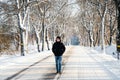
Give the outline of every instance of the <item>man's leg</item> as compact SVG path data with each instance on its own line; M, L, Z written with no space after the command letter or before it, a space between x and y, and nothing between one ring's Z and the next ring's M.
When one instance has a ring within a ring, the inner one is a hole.
M58 62L59 66L59 72L61 73L62 61L62 56L59 56L59 64Z
M57 56L55 56L56 68L57 74L59 71L59 57Z

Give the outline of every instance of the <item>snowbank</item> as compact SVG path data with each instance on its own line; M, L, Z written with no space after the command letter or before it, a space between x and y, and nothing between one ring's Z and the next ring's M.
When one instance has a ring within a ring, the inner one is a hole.
M106 55L110 55L114 57L115 59L117 56L116 49L116 45L112 44L111 46L106 46L105 53ZM94 48L95 51L96 49L97 53L102 53L103 55L103 50L102 52L100 45L98 48L98 46Z
M106 48L106 52L107 54L111 54L112 55L114 53L116 53L116 45L110 45L112 46L107 46Z
M39 52L41 53L35 52L30 54L26 54L26 56L21 56L15 55L9 56L11 55L4 55L0 57L0 69L5 69L7 67L15 65L20 65L25 64L29 65L35 62L48 56L52 55L52 52L50 51L45 51L43 52Z
M113 54L113 52L116 53L116 45L112 45L110 46L106 46L105 52L107 53L105 54ZM103 52L102 51L100 46L96 46L98 47L93 48L99 52Z

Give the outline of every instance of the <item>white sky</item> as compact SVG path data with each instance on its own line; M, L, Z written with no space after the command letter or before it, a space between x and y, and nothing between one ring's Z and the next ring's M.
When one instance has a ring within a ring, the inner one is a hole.
M9 0L0 0L2 2L7 2Z
M79 6L76 4L72 4L71 7L72 14L73 16L77 13ZM75 3L77 1L75 0L69 0L69 5L71 3Z

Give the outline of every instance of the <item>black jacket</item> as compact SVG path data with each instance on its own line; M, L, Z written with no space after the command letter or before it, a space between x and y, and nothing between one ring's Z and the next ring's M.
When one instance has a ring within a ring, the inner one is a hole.
M62 56L65 51L65 47L63 43L59 42L56 42L53 44L52 51L53 52L55 56Z

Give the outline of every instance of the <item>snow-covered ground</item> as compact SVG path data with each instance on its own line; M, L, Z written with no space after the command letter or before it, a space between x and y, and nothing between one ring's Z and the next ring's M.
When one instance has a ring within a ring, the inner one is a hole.
M112 44L114 45L108 46L106 46L105 53L106 55L110 55L114 57L115 58L117 58L117 54L116 45ZM94 50L98 51L96 52L99 53L103 54L103 50L102 52L100 45L99 47L95 47Z
M50 56L53 56L53 54L51 50L50 51L46 51L38 53L37 51L32 51L31 53L27 54L24 55L26 56L14 55L2 55L0 58L0 80L4 80L6 78L11 76L9 75L13 75L18 72L24 69L25 68L27 68L32 65L36 63L41 61L41 60L45 59ZM10 72L10 74L6 75L2 74L5 72ZM15 72L11 72L10 68L14 69L16 69L13 71ZM23 66L21 67L20 67L17 69L14 68L18 67L19 66ZM69 49L69 47L65 47L68 49Z
M0 57L0 80L4 80L6 78L11 76L9 75L13 75L18 72L24 69L25 68L27 68L37 62L46 58L47 57L52 55L52 52L50 51L45 51L43 52L39 52L41 53L36 52L29 54L24 55L26 56L14 55L12 56L8 55L10 56L5 55ZM4 75L5 72L9 72L11 74L5 75ZM14 69L12 72L10 69L10 68ZM20 67L21 66L23 67ZM17 68L19 69L16 69Z
M71 55L67 63L59 80L120 80L120 61L115 58L114 58L110 55L102 53L99 51L97 51L94 49L86 47L78 46L79 47L75 47L72 52L75 53Z
M7 71L7 72L11 72L8 70L6 70L12 67L21 66L23 67L19 68L20 69L16 70L16 73L23 69L24 68L28 67L29 66L34 63L36 63L36 62L41 60L49 56L53 55L51 49L50 51L46 51L38 53L37 51L32 51L31 54L26 54L25 56L15 55L4 55L0 57L0 73L1 74ZM116 70L112 72L115 73L116 73L117 70L120 71L118 69L120 65L120 61L118 60L116 59L118 58L113 57L113 51L115 53L116 51L116 46L114 45L111 46L107 46L106 49L106 54L103 54L100 48L101 47L95 47L94 49L86 47L84 47L86 48L82 47L77 48L81 50L80 51L82 50L82 53L86 52L95 54L96 57L97 55L96 59L99 58L101 59L97 59L99 60L97 61L102 63L100 64L104 64L102 62L107 62L108 60L109 64L110 64L109 67L108 68L110 69L111 67L111 73L113 68L114 69ZM1 76L0 74L0 80L1 79L5 77L10 77L8 76L3 75ZM108 63L104 63L105 66L109 66L108 65ZM110 66L112 63L113 65L114 66ZM12 73L9 74L12 75ZM83 48L84 50L81 49ZM114 55L114 57L115 56L117 55ZM25 65L23 66L21 65ZM120 73L120 72L117 72L119 73ZM79 53L79 50L78 51Z
M41 53L36 52L29 54L24 55L26 56L14 55L4 55L0 57L0 69L2 69L9 66L17 64L20 65L31 62L32 60L33 62L40 59L41 58L43 58L47 56L52 55L52 52L50 51L45 51L43 52L39 52Z
M25 56L21 56L20 52L13 53L15 54L13 55L4 55L0 56L0 70L6 68L4 67L8 67L14 65L20 65L28 63L32 61L32 63L36 61L44 58L50 55L52 55L52 51L50 51L52 50L48 51L46 46L47 46L45 43L45 51L41 52L43 51L39 52L37 50L37 46L35 45L28 45L28 50L25 49ZM52 42L48 42L50 43L50 50L52 47ZM41 50L41 47L40 48Z
M51 49L50 51L46 51L38 53L37 51L32 51L31 54L25 54L25 56L15 55L6 55L0 56L0 69L2 69L9 66L17 64L20 65L33 61L33 62L37 60L37 59L40 60L38 59L43 58L47 56L52 55ZM106 49L106 54L108 55L110 55L117 56L112 54L114 53L112 52L116 53L116 46L114 45L110 46L107 46ZM100 47L95 47L94 50L95 48L94 53L96 52L97 53L101 53L102 55L101 51L102 52Z

